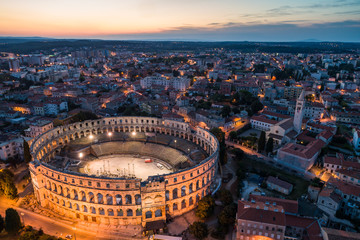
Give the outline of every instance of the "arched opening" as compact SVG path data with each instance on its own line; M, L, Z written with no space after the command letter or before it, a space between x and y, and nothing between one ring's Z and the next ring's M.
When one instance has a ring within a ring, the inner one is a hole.
M95 203L95 197L93 193L91 192L88 193L88 198L90 203Z
M118 194L118 195L115 196L116 200L116 204L118 205L122 205L123 204L122 201L122 196Z
M106 197L106 204L108 205L112 205L113 203L113 197L111 195L107 194Z
M185 196L186 194L186 186L182 186L181 189L181 197Z
M193 198L191 196L189 199L189 206L193 205Z
M147 211L145 214L145 218L147 219L152 218L152 212L151 211Z
M80 194L81 201L86 201L86 195L84 191L81 191Z
M181 209L187 208L186 207L186 203L185 198L183 201L182 199L181 205Z
M90 211L92 214L96 214L96 209L94 207L90 207Z
M107 215L110 216L114 216L114 212L113 209L108 209L107 211Z
M123 216L123 210L122 209L118 209L117 212L117 216Z
M99 204L104 204L103 195L99 193L97 195L97 199Z
M128 209L127 212L127 216L133 216L133 212L132 209Z
M173 188L173 199L177 199L178 197L178 191L176 187L174 190Z
M130 195L126 195L125 197L126 201L126 204L132 204L132 197Z
M189 194L193 192L193 184L192 182L189 186Z
M174 211L178 210L178 206L175 202L173 205L173 211Z
M162 216L162 212L161 209L159 209L155 211L155 217L161 217Z
M84 204L82 207L83 212L88 212L87 208Z
M139 207L136 211L136 216L141 216L142 215L142 211Z
M105 210L103 208L99 208L99 210L98 210L100 215L105 215Z

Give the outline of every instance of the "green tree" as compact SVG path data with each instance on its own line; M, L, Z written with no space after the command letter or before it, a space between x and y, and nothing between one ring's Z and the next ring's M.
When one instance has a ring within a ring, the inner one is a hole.
M4 220L2 216L0 214L0 233L3 231L4 227Z
M235 220L236 212L236 206L235 204L231 204L226 206L225 206L223 210L222 210L218 216L218 220L220 225L226 226L230 226L230 225L234 224Z
M206 224L202 222L197 222L199 221L195 222L189 226L189 231L196 239L201 240L207 237L208 235L208 228Z
M10 170L6 169L2 169L1 171L0 169L0 195L3 195L8 198L13 199L17 197L17 190L14 184L13 180L14 176L12 172Z
M198 206L195 212L195 215L200 218L204 219L210 217L214 210L215 205L215 201L210 195L203 198L198 202Z
M273 151L273 138L270 137L267 142L266 147L266 153L269 153Z
M264 131L262 131L259 138L258 143L258 151L260 152L264 151L266 142L266 135Z
M24 153L24 159L26 163L29 163L32 159L32 157L30 153L30 148L28 143L25 139L23 143Z
M6 210L5 223L5 230L10 234L16 234L21 228L22 223L21 225L20 217L18 213L15 209L11 208L9 208Z

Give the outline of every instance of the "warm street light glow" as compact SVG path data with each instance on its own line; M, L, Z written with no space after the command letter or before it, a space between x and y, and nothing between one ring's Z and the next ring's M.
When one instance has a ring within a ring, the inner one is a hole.
M83 153L79 153L79 157L82 158L83 157Z
M132 132L132 135L135 136L136 134L136 132Z
M92 140L94 137L93 135L90 135L89 138L90 139Z
M112 136L112 132L108 132L108 136L112 137L110 136Z

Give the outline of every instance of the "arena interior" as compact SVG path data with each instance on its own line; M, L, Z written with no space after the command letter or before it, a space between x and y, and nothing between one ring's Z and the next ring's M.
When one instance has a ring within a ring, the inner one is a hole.
M116 117L96 120L89 120L55 128L36 138L30 148L33 158L30 168L36 197L40 205L69 218L73 218L84 221L116 225L131 225L140 224L149 230L154 226L161 226L170 218L181 215L193 209L201 198L213 192L219 186L215 182L218 160L218 141L212 134L201 128L192 129L188 123L159 118L137 117Z

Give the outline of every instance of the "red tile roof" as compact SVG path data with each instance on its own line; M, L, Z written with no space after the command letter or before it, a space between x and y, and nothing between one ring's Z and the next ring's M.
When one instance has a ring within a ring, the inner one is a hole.
M249 221L265 223L283 226L285 226L285 215L283 207L279 206L275 206L269 205L262 203L253 203L239 200L238 205L238 219L248 220Z
M275 206L278 205L283 207L285 212L297 214L298 212L298 201L294 200L290 200L277 198L265 196L255 195L250 195L249 198L249 200L253 200L256 202L261 202L266 203L267 201L270 205L274 205Z

